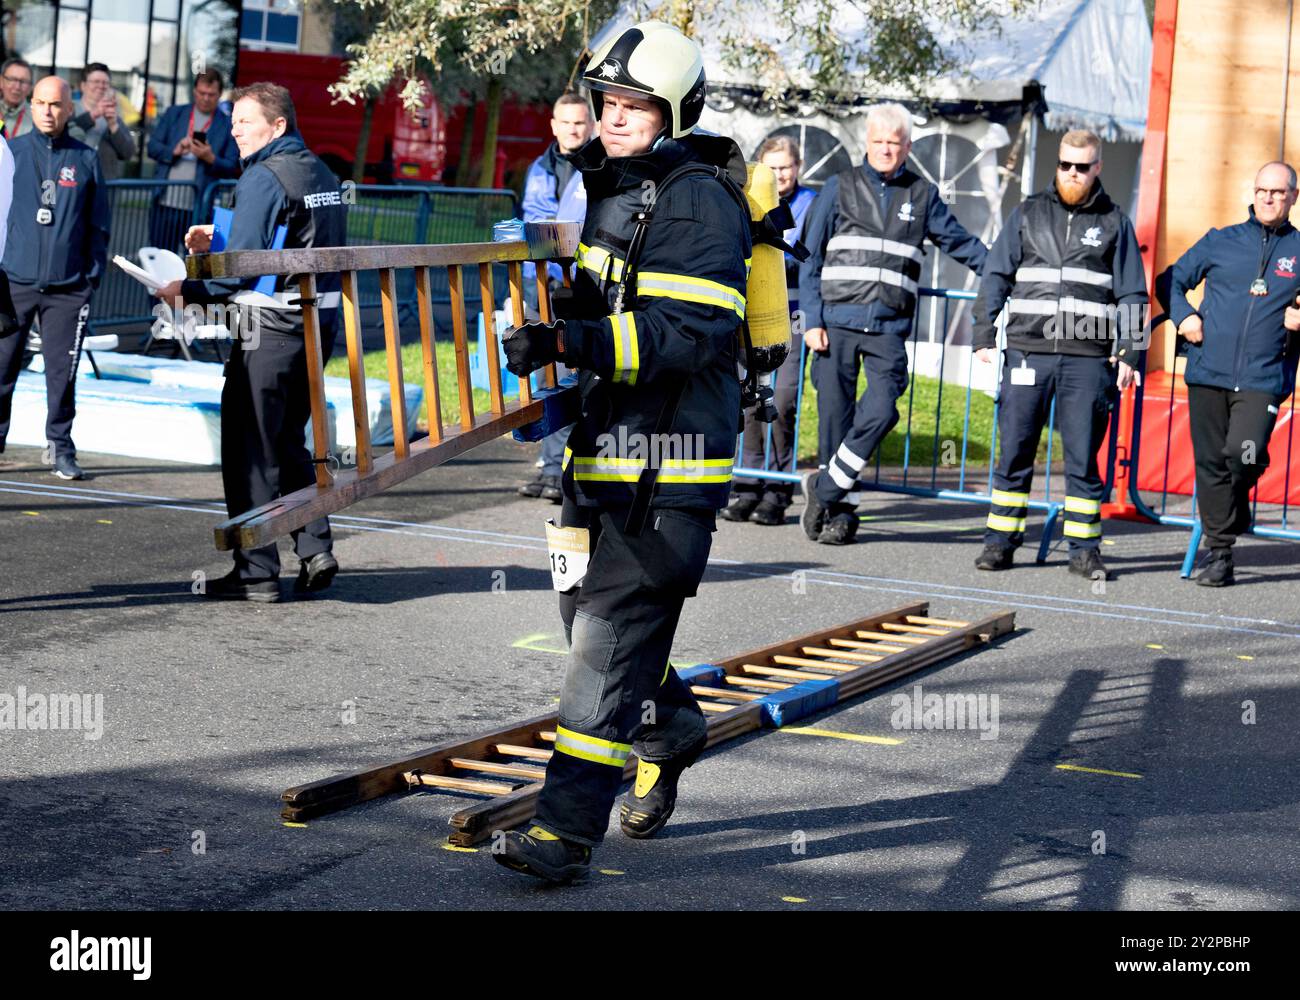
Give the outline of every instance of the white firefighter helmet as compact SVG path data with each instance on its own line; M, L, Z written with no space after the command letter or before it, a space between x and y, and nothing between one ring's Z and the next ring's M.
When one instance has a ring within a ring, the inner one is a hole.
M696 127L704 106L705 82L703 55L700 46L671 25L657 21L645 21L617 33L595 50L581 80L591 90L597 116L601 113L604 91L614 88L645 94L661 104L665 112L665 134L674 139L689 135Z

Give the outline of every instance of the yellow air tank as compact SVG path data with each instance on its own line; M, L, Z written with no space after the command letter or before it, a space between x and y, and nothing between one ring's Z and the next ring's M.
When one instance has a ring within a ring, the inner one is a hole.
M747 288L746 316L753 353L753 365L759 374L774 373L785 360L790 350L791 330L784 252L777 247L757 243L753 248ZM771 169L762 164L747 164L747 182L745 193L752 220L757 222L779 205L777 182Z

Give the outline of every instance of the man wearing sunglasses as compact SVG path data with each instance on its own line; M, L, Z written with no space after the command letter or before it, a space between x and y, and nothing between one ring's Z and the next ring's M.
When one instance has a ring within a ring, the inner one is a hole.
M975 562L979 570L1010 569L1014 551L1023 541L1034 465L1042 430L1055 403L1055 425L1061 432L1067 483L1064 528L1070 551L1069 572L1095 581L1109 578L1099 554L1101 539L1100 504L1105 489L1096 460L1116 393L1116 363L1119 390L1140 379L1144 361L1147 294L1145 276L1132 223L1105 194L1099 179L1102 166L1101 140L1090 131L1069 131L1061 141L1054 183L1013 210L988 256L975 309L973 342L978 360L993 361L997 318L1006 306L1006 348L999 408L1000 454L996 468L983 551Z
M1250 492L1269 465L1268 444L1283 401L1294 392L1300 349L1297 262L1300 257L1300 234L1287 218L1297 199L1297 171L1287 163L1271 162L1257 172L1249 219L1236 225L1209 231L1173 265L1169 313L1188 346L1185 372L1199 511L1211 557L1195 581L1200 586L1223 587L1234 583L1232 546L1251 523ZM1205 292L1198 311L1188 303L1186 293L1205 281Z

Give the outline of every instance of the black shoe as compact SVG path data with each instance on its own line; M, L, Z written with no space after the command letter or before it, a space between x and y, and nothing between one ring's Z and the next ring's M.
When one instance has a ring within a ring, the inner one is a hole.
M1234 584L1234 564L1231 549L1212 550L1210 560L1202 571L1195 578L1195 582L1198 586L1213 587L1219 587L1230 586Z
M787 504L783 504L769 496L765 496L763 500L757 505L749 516L749 520L753 523L768 526L776 526L784 524Z
M60 479L69 480L81 480L85 478L85 474L76 461L74 455L67 453L61 452L55 454L52 473Z
M561 479L559 476L543 475L540 478L543 484L540 497L555 504L562 504L563 500L563 494L561 484Z
M251 580L242 579L237 569L221 577L208 583L203 595L209 599L232 600L243 600L261 603L278 603L281 599L279 579Z
M818 471L812 471L805 475L802 482L802 487L805 505L800 520L804 531L809 540L818 541L826 520L827 513L826 509L816 497L815 486L818 475Z
M553 884L569 884L586 878L590 870L591 847L564 840L535 825L526 832L515 830L504 832L503 850L493 852L494 860L507 868L542 879Z
M678 780L698 755L698 750L687 755L690 763L682 764L679 757L659 765L644 761L639 762L635 784L625 797L620 809L620 826L624 834L635 839L649 839L662 829L673 813L676 801Z
M1109 580L1110 576L1096 548L1091 548L1071 554L1068 568L1070 573L1092 580Z
M301 563L299 575L294 585L294 592L299 593L312 593L322 591L330 585L339 568L338 563L330 552L320 552Z
M531 482L527 482L518 489L520 497L553 499L558 504L565 494L560 493L560 476L548 476L538 471L537 478ZM554 497L547 492L547 488L555 491Z
M981 570L998 571L1012 568L1014 553L1014 548L1009 546L1000 546L993 544L986 544L981 553L975 561L976 568Z
M857 532L859 524L857 512L840 510L832 514L826 522L817 539L820 544L837 545L844 545L852 542Z
M752 513L759 506L759 497L751 493L734 494L729 505L720 511L720 516L729 521L740 522L748 521Z

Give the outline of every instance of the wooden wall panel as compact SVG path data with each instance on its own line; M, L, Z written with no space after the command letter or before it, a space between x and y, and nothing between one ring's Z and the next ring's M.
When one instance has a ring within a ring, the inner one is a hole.
M1161 217L1157 273L1169 265L1209 229L1243 222L1252 199L1254 173L1262 164L1279 156L1284 98L1287 106L1285 158L1294 163L1300 155L1300 40L1300 32L1289 31L1291 14L1287 0L1181 0L1178 6L1176 42L1173 69L1163 211ZM1148 367L1154 369L1159 358L1165 370L1172 370L1174 341L1172 328L1167 324L1157 333ZM1288 34L1292 50L1289 74L1285 70Z

